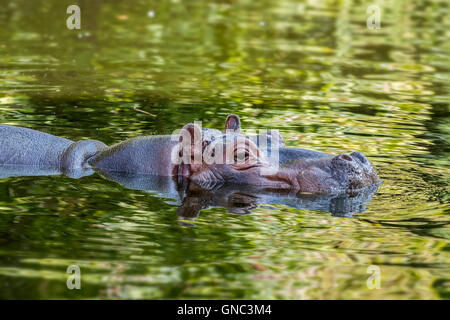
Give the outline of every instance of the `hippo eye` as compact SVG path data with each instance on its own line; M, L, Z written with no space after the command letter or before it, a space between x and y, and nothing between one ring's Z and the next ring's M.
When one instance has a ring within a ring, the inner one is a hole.
M243 170L251 168L260 165L259 158L259 151L257 147L251 140L239 137L233 141L229 146L233 146L234 150L233 156L234 160L233 167L238 170Z
M249 158L249 154L248 150L237 150L234 155L234 161L236 162L244 160L246 162L248 162Z

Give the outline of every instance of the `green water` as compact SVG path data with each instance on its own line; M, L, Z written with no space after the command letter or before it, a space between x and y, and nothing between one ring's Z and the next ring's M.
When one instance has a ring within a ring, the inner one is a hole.
M245 129L279 129L288 145L335 153L358 149L370 159L384 182L365 209L351 218L338 218L325 211L291 208L285 205L257 206L250 215L235 215L220 207L205 209L189 224L179 219L176 206L145 192L128 189L96 174L76 180L63 176L1 178L0 183L0 298L99 298L122 299L134 298L327 299L450 299L449 158L450 115L450 13L448 1L250 1L81 1L81 30L66 29L66 8L77 1L0 0L0 122L39 130L75 140L96 138L108 144L144 134L168 134L195 120L203 120L203 127L222 128L227 113L239 113ZM382 9L380 30L366 28L366 7L377 3ZM81 270L81 290L67 290L67 266L78 265ZM368 266L380 267L380 289L367 288ZM153 115L136 111L134 106Z

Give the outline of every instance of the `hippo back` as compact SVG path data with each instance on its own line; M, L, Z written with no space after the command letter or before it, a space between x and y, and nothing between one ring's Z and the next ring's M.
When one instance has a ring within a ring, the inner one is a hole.
M84 140L76 142L63 138L42 132L30 129L5 125L0 125L0 165L3 168L8 167L7 174L14 174L14 172L28 172L32 175L53 174L62 173L75 178L87 175L94 173L87 164L87 159L106 147L104 143L94 140Z
M64 151L73 143L71 140L54 136L46 133L21 127L17 127L6 125L0 125L0 165L25 165L42 166L55 168L59 168Z

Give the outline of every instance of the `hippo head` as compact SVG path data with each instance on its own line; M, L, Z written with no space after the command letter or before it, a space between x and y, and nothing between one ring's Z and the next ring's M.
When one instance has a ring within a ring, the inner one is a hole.
M280 134L274 130L252 138L241 134L239 117L235 115L228 115L225 125L225 132L213 129L200 129L196 124L187 124L181 131L178 144L172 152L172 159L175 164L174 175L187 177L191 180L204 187L208 184L214 185L217 181L253 185L265 185L277 188L290 188L289 184L282 180L273 180L272 176L263 174L264 169L276 171L258 146L260 141L265 140L264 146L278 144L284 147L284 143Z
M360 189L378 183L378 177L367 158L359 152L355 152L349 155L345 154L334 156L325 154L319 158L296 158L294 153L289 153L295 156L287 161L282 164L266 157L267 150L258 146L259 138L274 139L278 144L275 150L282 152L291 148L285 148L281 135L276 131L261 135L257 139L248 137L240 133L240 119L234 115L230 115L227 119L225 127L226 133L217 130L207 129L201 130L196 124L188 124L183 128L179 137L179 142L172 152L172 160L174 164L174 175L186 177L205 188L208 184L214 185L217 181L238 184L244 184L265 187L269 189L292 189L302 192L312 192L335 193ZM267 142L263 145L267 148Z

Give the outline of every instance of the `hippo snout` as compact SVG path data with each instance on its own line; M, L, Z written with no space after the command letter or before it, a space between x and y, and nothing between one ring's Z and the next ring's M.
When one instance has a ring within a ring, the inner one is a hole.
M367 157L360 152L353 152L350 154L341 154L333 158L331 162L334 169L333 172L334 177L340 184L345 186L344 189L353 190L362 188L379 182L378 176Z
M366 156L364 156L361 152L357 151L356 152L352 152L351 155L352 157L357 159L363 164L365 164L369 162Z
M338 170L342 170L356 172L354 173L360 174L361 172L361 166L359 163L359 158L353 157L353 155L345 154L341 154L337 156L335 156L332 160L332 165Z
M368 169L372 167L369 161L365 155L360 152L356 151L357 152L353 152L350 154L341 154L333 158L332 162L337 166L349 166L356 169L359 168L364 168Z
M355 159L363 170L368 179L374 183L376 183L379 179L372 165L366 156L360 152L356 151L351 153L352 158Z

